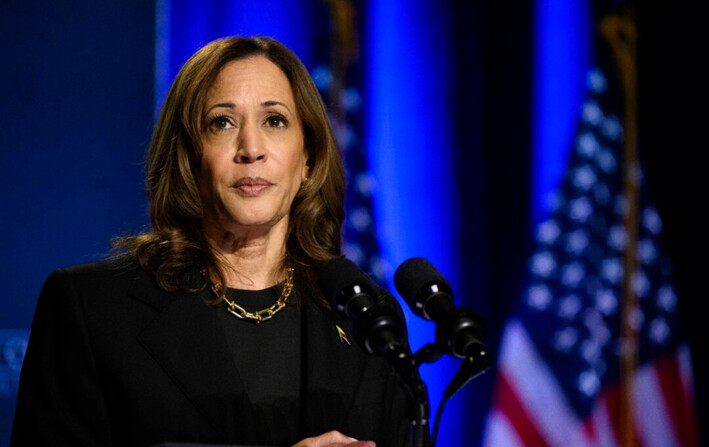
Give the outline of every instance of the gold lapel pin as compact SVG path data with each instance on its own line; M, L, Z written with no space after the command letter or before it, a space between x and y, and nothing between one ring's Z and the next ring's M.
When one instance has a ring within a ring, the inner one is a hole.
M341 342L347 343L348 345L352 345L351 344L345 333L339 326L340 325L336 325L336 329Z

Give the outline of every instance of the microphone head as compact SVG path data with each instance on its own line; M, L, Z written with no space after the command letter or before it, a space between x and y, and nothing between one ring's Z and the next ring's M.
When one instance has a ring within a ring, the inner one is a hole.
M318 283L322 292L334 310L343 316L353 321L352 333L357 344L366 352L372 355L394 355L403 351L404 347L402 340L405 333L404 323L390 306L383 305L377 306L377 289L372 280L350 260L343 257L329 260L321 267L317 269Z
M433 294L441 293L450 297L452 307L452 288L450 284L431 262L421 257L415 257L407 260L400 265L397 269L394 276L394 283L397 290L402 297L407 303L415 314L429 320L433 319L426 308L427 302Z
M347 317L354 317L353 312L359 313L374 305L373 299L375 295L373 282L353 261L343 257L328 260L324 265L317 269L318 284L322 293L331 305L331 307ZM351 308L356 304L357 308Z

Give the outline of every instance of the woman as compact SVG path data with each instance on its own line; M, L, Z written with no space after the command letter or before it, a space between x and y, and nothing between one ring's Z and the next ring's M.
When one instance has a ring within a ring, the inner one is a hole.
M53 271L42 290L22 371L11 444L15 446L148 446L168 442L266 445L327 446L404 445L407 430L405 394L381 357L368 356L349 341L349 323L338 320L317 288L316 268L340 255L340 230L343 219L344 173L322 101L304 66L290 50L270 38L226 38L209 43L186 62L167 95L147 155L147 185L152 231L115 241L124 252L107 260Z

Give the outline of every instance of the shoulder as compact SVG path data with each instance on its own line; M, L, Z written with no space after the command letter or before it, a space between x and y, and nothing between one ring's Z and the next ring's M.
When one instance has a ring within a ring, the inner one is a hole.
M90 262L72 265L59 268L52 273L60 272L63 274L77 275L81 276L86 274L90 275L103 274L116 274L139 270L139 267L128 254L121 254L103 259Z
M155 312L182 295L164 291L158 287L155 276L143 270L127 256L118 257L60 268L52 272L47 278L42 288L37 304L35 315L44 315L44 319L81 322L88 327L93 328L93 333L118 333L128 329L117 326L125 326L128 321L136 325L153 316Z
M120 288L136 282L150 281L152 275L144 271L127 255L118 255L113 257L97 261L73 265L54 270L48 277L45 282L44 288L70 288L78 290L85 288L96 290L119 287Z

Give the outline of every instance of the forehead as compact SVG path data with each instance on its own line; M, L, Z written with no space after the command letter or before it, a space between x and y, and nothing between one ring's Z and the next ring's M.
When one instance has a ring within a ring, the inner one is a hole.
M276 96L270 99L293 102L293 92L289 81L284 72L275 64L265 57L261 56L254 56L230 61L222 67L209 91L208 98L215 100L228 96L243 96L245 100L253 96L261 100L265 96Z

